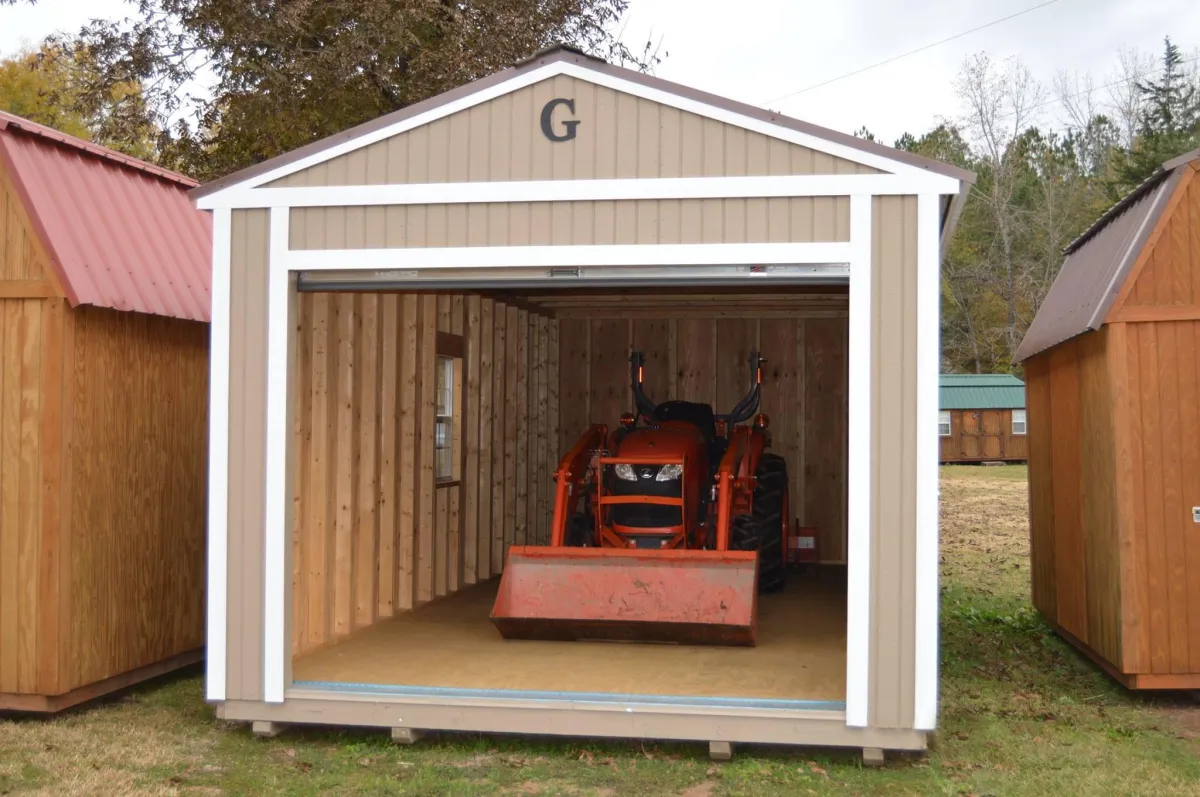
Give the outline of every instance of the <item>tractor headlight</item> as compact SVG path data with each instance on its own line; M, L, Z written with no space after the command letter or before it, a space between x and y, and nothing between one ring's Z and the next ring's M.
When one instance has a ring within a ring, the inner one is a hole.
M681 464L676 463L662 466L657 475L655 480L659 482L676 480L680 478L684 469Z
M614 465L614 471L617 477L620 479L628 481L637 481L637 477L631 465L626 463Z

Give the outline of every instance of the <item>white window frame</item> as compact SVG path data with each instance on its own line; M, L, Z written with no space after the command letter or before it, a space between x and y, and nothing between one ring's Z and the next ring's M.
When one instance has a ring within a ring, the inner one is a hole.
M938 418L938 437L948 437L952 436L952 415L950 410L940 410Z
M1027 411L1024 409L1013 409L1011 420L1011 432L1012 436L1026 436L1028 433L1027 428ZM1018 432L1018 422L1021 428ZM1020 420L1018 421L1018 412L1020 416Z

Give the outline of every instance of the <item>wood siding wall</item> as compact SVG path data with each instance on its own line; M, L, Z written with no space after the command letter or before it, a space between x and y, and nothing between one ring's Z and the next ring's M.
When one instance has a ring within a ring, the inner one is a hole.
M1012 419L1012 410L950 410L951 432L949 436L939 436L939 457L941 463L996 461L1022 461L1028 459L1029 453L1028 434L1013 434Z
M300 300L297 380L292 651L296 656L337 641L377 622L499 573L508 545L538 542L548 538L551 504L552 440L557 439L551 381L556 365L555 320L479 295L303 293ZM434 481L435 362L440 340L444 352L463 349L456 394L458 478L442 483Z
M298 250L540 245L745 243L780 242L836 242L849 240L849 200L845 197L802 197L790 198L546 202L386 206L333 208L298 208L291 210L290 247Z
M1135 265L1131 278L1122 289L1110 315L1109 321L1138 321L1169 320L1169 310L1183 311L1186 316L1195 318L1200 306L1200 194L1200 182L1193 172L1184 175L1171 198L1167 209Z
M654 401L673 399L711 403L717 412L727 412L745 394L751 381L747 359L752 348L766 356L761 410L770 416L772 449L788 461L793 514L818 529L822 562L846 561L847 325L845 318L805 319L800 308L789 318L759 319L752 308L740 308L741 315L708 316L703 309L672 309L665 301L658 318L623 318L619 307L589 309L580 316L560 320L562 422L556 451L561 457L593 421L615 427L621 413L633 410L628 358L634 349L646 355L645 390ZM708 312L720 302L715 296Z
M205 529L207 472L208 324L90 307L72 310L74 325L70 365L69 452L60 516L69 522L71 538L60 554L70 574L59 600L70 610L70 643L63 661L63 686L71 689L202 647L205 629Z
M0 693L58 695L200 648L204 642L204 522L207 409L207 327L203 324L86 307L72 310L63 299L0 300L0 667Z
M1120 554L1115 475L1114 426L1108 355L1109 333L1105 330L1082 336L1026 361L1026 374L1030 452L1031 548L1034 604L1051 621L1110 660L1119 662L1121 641L1121 603Z
M482 181L872 173L877 170L571 77L559 75L272 182L270 186L401 184ZM540 115L545 104L555 97L575 99L575 114L560 106L554 114L558 124L567 117L580 120L575 139L551 143L540 131Z

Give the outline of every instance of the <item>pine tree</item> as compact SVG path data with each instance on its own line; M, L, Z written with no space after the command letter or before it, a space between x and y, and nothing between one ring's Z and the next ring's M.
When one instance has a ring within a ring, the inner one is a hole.
M1162 65L1157 80L1138 81L1137 88L1146 102L1140 119L1137 139L1118 171L1118 181L1114 188L1119 194L1128 190L1156 172L1163 162L1200 146L1200 87L1190 82L1182 67L1183 59L1178 47L1166 36Z

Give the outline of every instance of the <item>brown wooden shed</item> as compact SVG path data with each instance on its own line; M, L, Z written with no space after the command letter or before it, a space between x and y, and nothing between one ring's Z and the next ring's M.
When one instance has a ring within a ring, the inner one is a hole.
M0 709L52 712L202 658L204 639L204 546L210 223L185 197L194 181L0 111Z
M938 262L970 173L606 63L561 47L494 75L198 189L198 204L214 212L213 423L211 445L208 696L224 719L250 721L264 734L290 723L384 726L404 740L425 729L921 749L937 719L937 414ZM634 347L645 351L648 388L656 396L728 405L748 384L747 352L756 347L769 355L763 390L774 444L796 473L790 495L804 522L818 526L828 579L799 580L759 613L764 642L754 649L504 640L487 618L509 547L547 539L553 469L589 422L613 424L632 407L628 356Z
M1020 462L1027 459L1028 445L1024 384L1015 376L1008 374L942 374L939 381L939 417L938 422L939 458L942 463Z
M1128 688L1200 689L1200 179L1199 150L1168 162L1068 247L1061 271L1016 355L1025 363L1030 441L1030 512L1034 603L1044 616L1066 637Z

